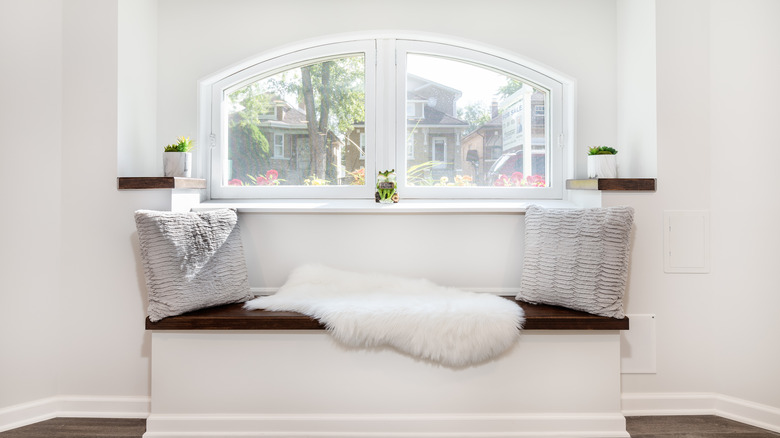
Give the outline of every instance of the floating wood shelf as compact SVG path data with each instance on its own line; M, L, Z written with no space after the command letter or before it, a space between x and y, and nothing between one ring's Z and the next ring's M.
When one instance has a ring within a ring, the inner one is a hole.
M209 308L166 318L156 322L146 321L146 330L319 330L326 328L315 319L299 313L258 310L244 310L241 303ZM618 319L606 317L549 305L536 305L514 300L513 297L508 297L524 310L526 321L523 328L527 330L629 330L629 318Z
M656 191L656 178L599 178L597 179L578 179L566 181L566 188L572 190L590 190L613 191Z
M158 189L206 189L206 180L198 178L162 177L117 177L118 190Z

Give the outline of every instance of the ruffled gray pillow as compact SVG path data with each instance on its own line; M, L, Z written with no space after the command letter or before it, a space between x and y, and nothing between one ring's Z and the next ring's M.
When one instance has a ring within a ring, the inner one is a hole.
M525 247L521 288L516 298L530 303L556 305L607 317L624 318L623 301L629 265L630 235L633 219L633 209L629 207L618 207L583 209L547 209L537 206L530 206L525 213Z
M149 296L148 317L153 322L164 318L207 307L245 301L254 297L249 292L247 269L235 210L224 210L201 212L181 213L140 210L134 213Z

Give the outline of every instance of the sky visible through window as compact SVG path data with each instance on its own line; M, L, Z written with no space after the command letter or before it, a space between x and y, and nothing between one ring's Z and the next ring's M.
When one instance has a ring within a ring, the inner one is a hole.
M506 83L506 75L500 74L482 67L478 67L462 62L439 57L410 54L407 59L407 71L412 74L426 78L458 90L463 93L458 102L459 107L475 104L478 104L486 108L490 107L492 99L496 97L498 89Z

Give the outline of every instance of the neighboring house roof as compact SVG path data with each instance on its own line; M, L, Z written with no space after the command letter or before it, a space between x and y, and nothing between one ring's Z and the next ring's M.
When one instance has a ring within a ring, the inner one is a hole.
M461 91L422 77L412 74L407 74L408 94L417 96L418 98L424 95L420 93L427 88L434 87L452 95L455 100L463 96Z
M462 128L468 126L468 122L441 111L435 108L429 104L429 98L436 93L431 93L431 89L435 89L449 95L455 101L463 95L461 91L422 77L408 73L407 80L408 85L407 100L410 101L425 102L424 115L423 119L409 118L408 127L425 128L441 127ZM360 121L353 124L356 127L364 127L364 121Z
M302 110L294 107L276 95L268 94L272 107L271 113L260 115L259 126L264 127L270 127L284 129L307 129L307 122L305 112ZM237 122L240 118L240 112L233 112L230 116L231 121Z
M468 122L462 120L444 113L428 106L425 107L424 118L419 121L418 127L429 126L435 126L439 127L444 126L450 126L459 127L468 126ZM410 124L417 123L409 121Z
M287 105L283 110L283 116L282 121L286 123L295 124L307 124L306 116L304 112L300 110Z
M466 142L471 138L477 135L481 135L481 131L482 132L489 129L493 129L502 128L502 116L498 115L489 121L481 125L475 129L470 133L464 137L462 141Z
M274 108L274 117L269 119L262 120L259 126L265 126L283 129L307 129L307 121L305 112L299 108L295 108L287 102L281 99L277 96L273 96ZM281 118L279 114L281 108Z
M462 120L447 112L442 111L436 103L437 98L444 98L447 102L451 102L452 111L454 112L455 103L462 95L461 91L436 82L426 78L411 74L407 74L407 101L425 102L424 115L423 119L411 119L415 122L409 121L419 127L460 127L468 126L468 122ZM450 107L445 107L448 111Z

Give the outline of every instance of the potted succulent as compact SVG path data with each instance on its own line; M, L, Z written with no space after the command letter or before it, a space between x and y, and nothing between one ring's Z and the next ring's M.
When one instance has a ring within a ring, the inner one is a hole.
M188 137L181 136L177 138L177 142L169 145L165 147L163 156L164 176L169 177L191 177L192 161L192 155L190 152L193 147L193 141Z
M617 168L616 155L618 151L612 147L602 146L595 146L589 148L588 152L587 163L588 178L617 178Z

